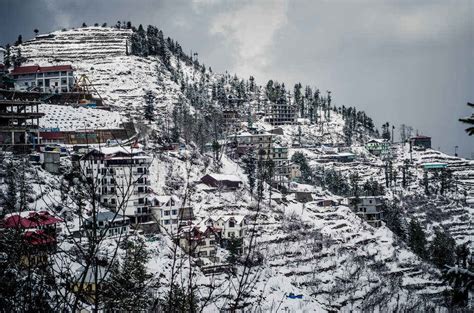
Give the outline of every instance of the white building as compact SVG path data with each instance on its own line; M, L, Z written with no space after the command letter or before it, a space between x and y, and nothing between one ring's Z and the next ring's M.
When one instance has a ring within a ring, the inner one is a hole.
M129 230L130 219L115 212L107 211L97 212L95 221L97 233L106 237L114 237L125 236L128 234ZM86 232L90 232L93 227L94 221L93 217L89 217L84 221L83 227Z
M80 159L81 169L87 179L95 181L100 202L105 206L130 218L132 224L141 224L145 227L144 223L150 225L154 223L148 201L150 193L149 167L151 163L151 157L147 156L140 148L111 147L93 148Z
M71 65L46 66L42 67L38 65L33 65L31 66L25 66L17 67L10 73L14 80L15 91L16 90L22 91L33 90L46 93L55 93L70 92L74 85L74 71Z
M270 133L263 131L257 131L254 133L246 132L236 135L232 136L231 140L235 139L237 146L237 152L242 155L246 153L246 151L251 150L255 150L258 157L258 152L263 149L264 153L264 159L266 159L268 155L270 158L273 154L272 146L273 146L274 135Z
M212 216L204 219L198 224L207 227L212 227L219 235L220 245L225 248L229 247L230 240L234 240L238 245L237 250L238 248L239 253L244 253L246 245L245 241L248 231L248 224L246 216L242 215L223 215L219 216Z
M364 197L359 197L358 202L355 197L348 198L349 204L355 213L360 217L366 220L368 224L374 227L381 227L381 220L383 215L382 208L383 202L381 197L373 196L366 196Z
M175 196L165 196L153 195L148 197L148 202L152 211L154 219L159 225L160 231L164 233L171 234L177 234L179 227L187 225L189 221L193 219L193 212L191 207L183 207L180 200Z

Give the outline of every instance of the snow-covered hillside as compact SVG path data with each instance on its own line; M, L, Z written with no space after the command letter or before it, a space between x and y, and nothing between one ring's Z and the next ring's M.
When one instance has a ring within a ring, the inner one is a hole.
M188 196L197 217L232 212L251 216L256 235L257 249L263 256L263 262L251 270L256 279L255 286L249 292L249 299L257 299L260 311L320 312L329 311L423 311L431 307L441 307L442 293L446 288L437 269L417 256L385 225L377 229L370 226L346 206L318 207L313 201L305 204L296 201L292 195L286 199L274 189L275 200L270 201L266 193L260 212L256 212L255 199L248 190L247 178L240 163L224 154L219 167L213 165L211 158L194 149L192 144L188 144L185 151L169 153L158 153L150 148L147 152L154 156L150 172L154 192ZM141 57L126 54L131 31L113 28L86 27L43 35L18 47L28 63L43 65L72 63L77 75L87 74L111 111L66 107L44 104L39 108L47 114L41 121L41 127L60 127L62 131L86 128L113 128L128 120L143 120L144 94L150 90L156 98L156 114L169 115L181 97L188 101L181 85L172 80L172 73L157 56ZM413 152L414 165L411 169L410 187L403 191L395 186L386 192L390 200L398 201L402 204L407 220L417 216L430 230L442 223L460 244L467 241L474 235L472 222L474 198L474 162L449 156L433 150ZM320 162L321 151L315 148L316 143L340 145L345 142L343 114L333 111L329 119L324 119L317 125L302 124L282 126L284 134L275 136L278 143L289 148L290 156L298 151L305 154L312 169L337 170L347 180L352 173L358 172L362 183L370 178L384 183L384 162L371 154L360 144L373 136L362 129L357 130L352 145L344 148L357 156L353 163ZM467 194L464 199L457 199L454 192L428 202L421 194L422 164L428 162L446 162L459 182L458 188ZM54 199L61 203L58 179L40 169L35 169L32 206L43 209ZM162 270L170 267L170 240L161 236L148 244L153 256L148 265L155 275L163 275L163 288L169 284L169 273ZM234 192L204 190L198 182L205 173L217 172L239 176L246 186L241 190ZM209 72L208 77L173 57L171 64L175 69L180 68L189 84L208 83L218 80L220 76ZM394 150L394 167L401 167L404 159L410 158L407 147L399 146ZM223 276L210 277L197 270L196 280L203 288L212 278L221 281L236 279ZM303 294L303 300L287 299L288 293ZM322 197L333 198L333 194L318 187ZM254 124L267 129L274 128L261 120ZM163 125L148 126L143 123L142 127L154 127L158 132ZM208 307L207 311L216 311L217 307ZM257 104L256 96L248 103ZM298 140L299 148L291 148Z

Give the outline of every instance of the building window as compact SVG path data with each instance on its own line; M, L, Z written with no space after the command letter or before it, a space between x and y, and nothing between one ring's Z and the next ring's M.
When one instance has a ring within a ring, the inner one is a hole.
M165 210L164 213L165 216L169 216L170 215L170 211L169 210Z
M177 210L172 210L172 215L177 215Z

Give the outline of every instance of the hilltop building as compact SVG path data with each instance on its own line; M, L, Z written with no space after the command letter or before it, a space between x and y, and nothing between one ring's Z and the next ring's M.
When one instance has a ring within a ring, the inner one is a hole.
M5 55L7 54L7 50L4 48L0 46L0 65L4 65L5 63Z
M410 142L411 146L416 147L423 149L431 149L431 137L427 136L419 135L410 138Z
M34 65L30 66L23 66L14 68L12 72L10 73L14 80L14 84L15 90L22 91L28 91L32 90L49 93L58 93L69 92L72 90L74 83L74 71L71 65L67 65L47 66L41 67L38 65Z

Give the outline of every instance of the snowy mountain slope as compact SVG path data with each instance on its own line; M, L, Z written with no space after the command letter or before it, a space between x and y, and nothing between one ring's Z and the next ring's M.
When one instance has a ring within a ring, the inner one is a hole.
M261 275L252 295L253 299L260 299L259 305L263 311L272 311L277 307L294 312L331 310L358 311L420 308L428 300L439 301L443 290L438 271L417 257L385 227L373 229L344 206L319 208L313 203L303 205L290 198L281 205L273 201L271 207L264 205L256 222L258 250L264 254L264 261L253 273ZM88 113L97 112L43 107L47 113L45 126L56 127L54 121L70 114L71 121L61 121L63 127L82 127L85 119L93 127L106 127L130 119L139 120L143 117L144 92L151 90L157 99L158 114L169 114L180 97L186 97L180 86L171 79L172 75L158 57L126 56L126 43L131 31L90 27L56 33L50 38L42 37L19 46L29 63L50 64L72 63L78 74L87 74L113 112L101 111L94 117ZM231 212L255 216L255 202L247 189L237 192L210 192L203 190L197 182L204 173L215 172L238 175L246 183L246 177L240 165L224 156L221 169L214 168L210 158L199 154L190 147L182 153L159 154L155 152L151 175L155 180L152 186L155 192L182 195L189 191L189 201L198 217ZM326 144L344 143L344 122L340 113L331 112L331 119L319 125L283 126L285 135L276 137L279 143L289 147L296 142L300 131L302 146L311 146L316 142ZM351 149L358 157L357 163L319 163L317 151L308 148L290 149L290 155L298 151L307 154L311 166L335 169L347 177L354 172L359 172L362 182L372 177L383 183L383 162L366 151L364 147L354 145ZM422 206L427 202L423 198L420 206L409 205L406 209L407 217L417 216L429 225L444 224L459 242L465 242L472 233L472 227L465 214L472 216L472 209L466 205L439 206L437 201L434 210L447 213L434 221L426 221L428 208ZM472 162L447 156L430 150L425 153L414 153L414 159L419 163L443 160L454 169L462 187L472 200ZM57 183L42 170L40 182L34 184L36 199L33 206L46 207L51 198L61 203ZM149 249L155 251L150 267L155 273L167 275L163 268L169 268L170 245L165 237L149 244ZM420 185L422 169L415 167L410 170L415 178L411 183L412 190L405 193L402 197L415 197L422 192ZM181 64L182 71L191 83L197 83L203 79L202 75L192 67ZM359 144L371 136L361 130L353 142ZM286 295L291 292L304 295L302 301L286 299ZM406 156L406 150L399 150L395 162L398 167ZM205 285L210 279L197 270L198 284ZM391 199L399 195L396 188L388 192ZM211 73L209 81L215 81L221 76ZM271 128L267 123L257 122L260 127ZM54 48L53 58L47 52ZM172 67L179 67L173 58ZM224 275L215 280L226 280ZM264 204L269 202L265 194ZM449 203L455 200L448 198Z
M25 42L19 47L22 56L28 59L44 60L48 63L67 63L92 59L106 58L126 55L128 42L133 31L126 29L121 29L102 27L86 27L67 30L61 30L46 34L40 35L31 40Z

